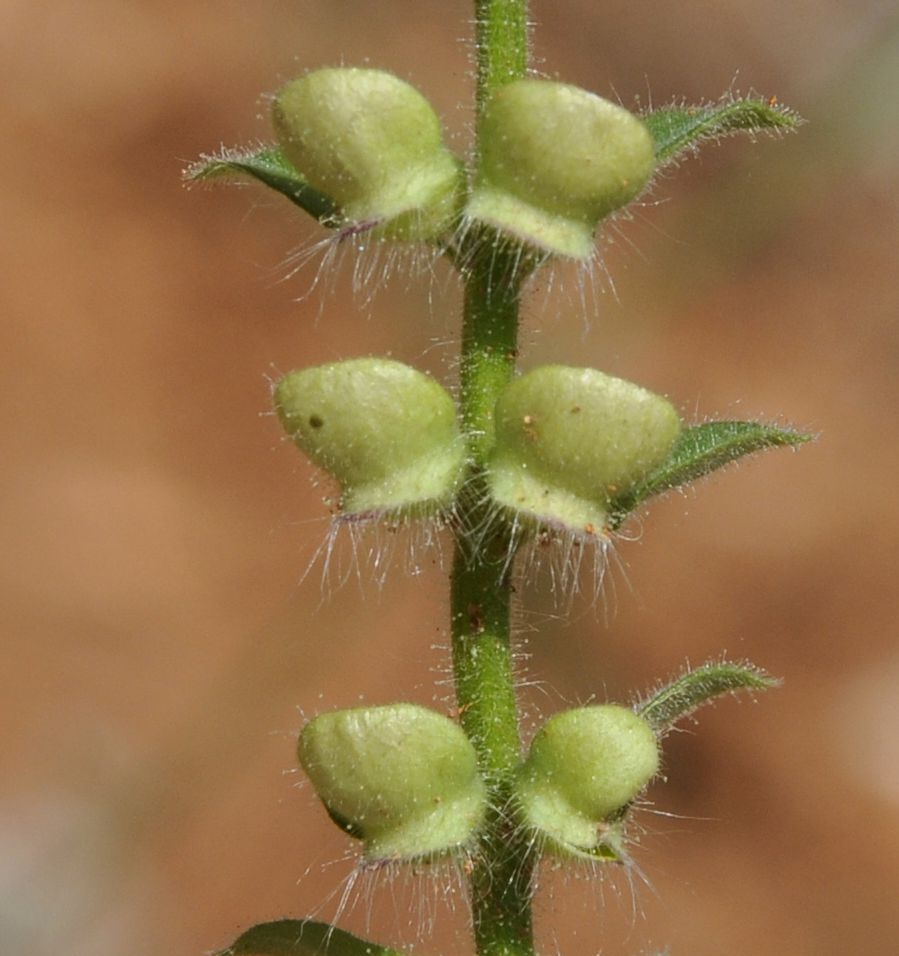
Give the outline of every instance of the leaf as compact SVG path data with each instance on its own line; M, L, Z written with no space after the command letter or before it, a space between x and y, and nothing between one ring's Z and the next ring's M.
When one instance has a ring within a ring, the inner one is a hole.
M242 934L227 948L219 952L216 956L403 956L400 951L383 947L361 939L328 924L309 920L284 919L254 926Z
M687 150L695 151L699 144L707 140L718 140L726 136L742 132L752 135L760 132L779 133L794 130L802 121L799 116L777 102L776 98L737 98L727 95L717 102L691 106L673 105L643 114L642 119L646 123L655 142L656 159L659 166L670 163Z
M613 526L619 525L626 515L648 498L696 480L749 454L772 447L795 446L811 440L812 436L762 423L734 421L715 421L683 429L668 459L637 486L611 502L610 512L614 517Z
M721 661L707 663L682 675L659 689L637 707L636 712L646 720L657 734L664 734L679 720L691 714L700 706L725 694L732 694L743 690L760 691L779 686L780 682L749 662L735 662Z
M310 186L276 146L264 146L253 149L223 149L219 154L202 156L184 171L184 181L189 184L211 181L229 181L249 177L279 192L323 224L331 226L336 225L340 218L339 209L329 197Z

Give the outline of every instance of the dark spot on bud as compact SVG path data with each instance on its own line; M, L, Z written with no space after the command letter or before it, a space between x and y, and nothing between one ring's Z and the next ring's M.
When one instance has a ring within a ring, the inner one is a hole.
M316 429L321 428L324 424L323 419L317 415L310 415L308 422L311 428Z

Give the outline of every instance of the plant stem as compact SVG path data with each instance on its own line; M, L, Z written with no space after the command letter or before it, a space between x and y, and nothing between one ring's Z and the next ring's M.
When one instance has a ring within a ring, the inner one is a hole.
M503 286L501 292L488 295L484 271L469 275L466 286L462 370L461 406L472 465L460 506L459 533L451 581L451 600L454 676L462 726L475 745L483 773L501 779L518 763L520 747L510 639L510 542L508 530L499 523L491 528L490 505L483 478L484 461L491 442L493 404L500 389L510 380L514 369L514 343L517 337L518 287ZM477 534L475 529L492 528L488 534Z
M528 67L529 48L528 41L528 5L526 0L475 0L476 46L476 106L479 117L488 98L502 85L525 75Z
M454 679L461 724L476 748L481 769L490 788L491 806L470 880L476 946L479 956L530 956L534 955L530 893L533 863L526 840L508 816L513 771L520 759L520 743L510 631L511 566L512 544L509 530L503 524L491 525L491 507L484 483L484 467L493 439L493 410L500 391L511 379L515 368L521 286L526 271L493 242L475 242L465 269L465 296L461 364L461 413L469 444L470 470L466 493L460 503L459 532L451 580L451 606ZM479 117L487 98L502 84L524 75L528 64L526 0L475 0L477 31L477 108Z
M521 278L506 270L506 280L495 286L490 282L497 257L493 254L473 263L466 284L463 338L461 405L472 464L465 492L459 506L459 532L451 580L452 645L455 686L461 724L477 750L480 767L489 787L491 807L470 881L475 933L479 956L531 956L533 952L530 895L532 861L524 838L512 825L508 813L513 771L521 757L510 628L511 567L512 541L506 524L491 521L491 507L484 481L484 461L492 440L492 411L498 393L514 372Z

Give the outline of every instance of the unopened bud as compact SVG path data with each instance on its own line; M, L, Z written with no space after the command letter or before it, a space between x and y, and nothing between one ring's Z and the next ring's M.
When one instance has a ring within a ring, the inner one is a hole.
M502 86L486 106L481 125L479 166L475 188L464 214L468 220L483 223L531 247L557 255L585 260L592 255L594 231L601 220L636 197L644 189L655 167L654 143L645 123L624 108L577 87L539 79L524 79Z
M402 703L322 714L306 725L299 740L299 760L332 818L352 835L363 841L365 857L372 860L399 859L429 859L469 843L482 822L486 804L486 789L478 773L475 750L459 726L443 715L417 705Z
M311 72L283 86L273 104L273 122L282 151L310 185L337 203L346 222L374 230L383 238L412 241L436 239L449 228L455 217L464 181L462 166L443 143L440 120L427 100L414 88L392 74L380 70L356 68L326 68Z
M628 490L667 458L680 431L680 419L669 401L636 385L589 368L543 366L525 374L506 387L496 404L494 449L488 464L488 483L495 501L516 515L520 524L590 536L606 533L611 500Z
M629 709L615 705L600 705L564 711L548 720L534 738L527 759L518 772L517 795L520 808L526 822L544 839L547 851L563 855L598 856L603 847L616 852L618 838L617 825L620 814L641 792L658 770L659 756L657 741L648 723Z
M312 461L331 474L342 487L341 511L350 515L388 514L400 517L426 516L451 506L465 463L465 447L458 428L454 402L448 392L428 375L399 362L382 358L359 358L291 372L278 383L274 392L275 406L285 431Z

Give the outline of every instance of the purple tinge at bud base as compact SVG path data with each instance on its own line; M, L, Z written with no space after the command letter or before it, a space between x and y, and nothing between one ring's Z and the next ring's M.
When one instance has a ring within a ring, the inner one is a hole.
M512 514L520 527L565 532L587 537L606 535L611 500L629 489L668 458L682 425L676 411L667 400L634 384L585 367L542 366L523 375L508 385L497 401L495 416L495 444L488 463L488 485L494 501Z
M659 769L659 752L656 737L647 722L627 708L610 704L566 710L548 720L534 738L527 759L517 772L516 791L518 805L524 821L540 838L545 851L559 856L614 857L619 856L620 814L642 791Z
M455 404L447 391L431 377L403 363L383 358L359 358L291 372L278 382L274 392L275 407L286 433L315 463L332 475L342 486L341 512L351 516L428 517L451 507L465 466L465 446L458 427Z
M647 184L655 168L654 142L646 124L624 108L577 87L541 79L523 79L502 86L485 107L480 126L480 154L474 190L465 211L466 222L486 224L506 236L548 254L579 259L590 259L597 223L636 197Z
M440 121L430 104L416 89L388 72L359 68L325 68L308 73L284 86L275 97L271 116L281 150L309 184L332 199L339 206L346 223L370 229L379 237L407 241L432 241L451 228L458 213L464 184L463 165L444 145Z
M486 809L486 788L478 773L474 748L459 726L448 718L432 710L406 703L339 711L320 715L305 726L299 741L299 760L333 820L362 841L366 858L370 860L431 859L466 847L480 826Z

